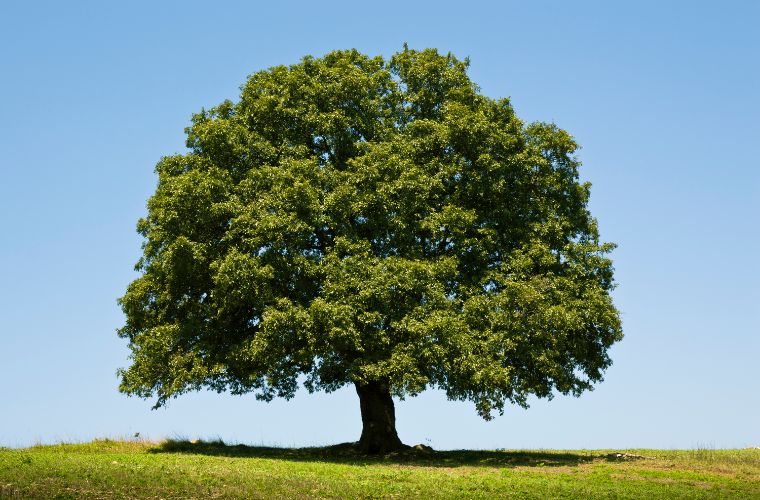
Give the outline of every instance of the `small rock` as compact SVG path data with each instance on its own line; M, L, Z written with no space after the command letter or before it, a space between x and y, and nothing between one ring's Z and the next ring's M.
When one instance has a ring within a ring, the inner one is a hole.
M418 444L413 447L416 450L427 452L432 452L434 451L432 447L422 444Z
M611 453L604 456L608 459L621 460L631 460L646 459L650 459L653 457L647 457L640 455L624 453Z

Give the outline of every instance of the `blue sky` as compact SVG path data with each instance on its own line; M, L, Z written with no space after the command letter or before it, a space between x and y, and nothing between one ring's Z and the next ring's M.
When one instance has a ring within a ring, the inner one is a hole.
M359 402L351 388L330 395L300 392L294 400L262 403L253 398L201 393L180 397L163 410L151 411L151 402L119 395L115 370L127 363L127 345L114 333L124 320L116 302L135 275L133 266L140 254L140 239L133 228L157 182L152 168L161 156L184 151L184 132L192 113L237 96L247 74L343 47L389 56L407 42L411 48L433 47L472 59L470 74L487 96L509 96L522 119L552 121L573 134L581 145L582 178L593 183L591 205L605 240L617 242L615 302L622 313L626 338L611 350L614 363L595 392L533 403L529 410L512 407L494 421L482 422L470 404L450 402L434 391L396 404L401 440L442 448L667 448L760 446L760 273L757 258L760 241L760 122L760 5L756 2L587 2L286 2L261 5L249 2L0 2L0 433L0 446L124 436L220 438L253 444L314 445L356 440L360 434Z

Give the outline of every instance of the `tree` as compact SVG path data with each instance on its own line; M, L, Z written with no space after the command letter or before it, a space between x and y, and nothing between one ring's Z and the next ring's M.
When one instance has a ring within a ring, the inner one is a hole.
M414 396L429 387L441 388L451 400L470 400L486 420L510 402L526 408L529 395L550 399L555 392L577 395L589 389L611 363L607 350L622 337L619 315L608 295L613 287L612 244L600 242L596 222L587 209L590 185L578 182L577 145L568 133L548 123L523 124L508 100L485 97L467 75L468 62L430 50L405 49L387 60L350 50L254 73L241 89L240 102L226 102L195 115L186 131L188 153L161 158L157 165L158 185L137 228L144 239L143 256L135 267L141 273L120 300L127 321L118 334L129 341L132 365L120 372L122 393L157 399L156 408L185 391L207 388L239 394L254 392L259 399L291 398L301 381L309 391L332 391L353 383L359 396L363 426L359 448L371 454L403 447L396 432L393 397Z

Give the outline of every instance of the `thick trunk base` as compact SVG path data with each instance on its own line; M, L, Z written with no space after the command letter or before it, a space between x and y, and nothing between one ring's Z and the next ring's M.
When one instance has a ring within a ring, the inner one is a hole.
M387 384L376 382L372 382L365 384L355 384L357 393L359 397L363 427L362 433L358 445L359 452L370 454L382 454L407 448L399 438L395 426L395 410L393 401Z

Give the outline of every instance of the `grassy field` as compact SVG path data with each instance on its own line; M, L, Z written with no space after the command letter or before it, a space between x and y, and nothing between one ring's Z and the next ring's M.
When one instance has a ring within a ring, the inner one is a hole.
M0 449L0 498L419 498L731 498L760 498L760 449L669 451L650 450L600 451L459 451L434 452L415 450L379 458L357 456L347 447L292 449L234 446L218 443L175 441L159 443L102 440L84 444L63 444L22 449Z

